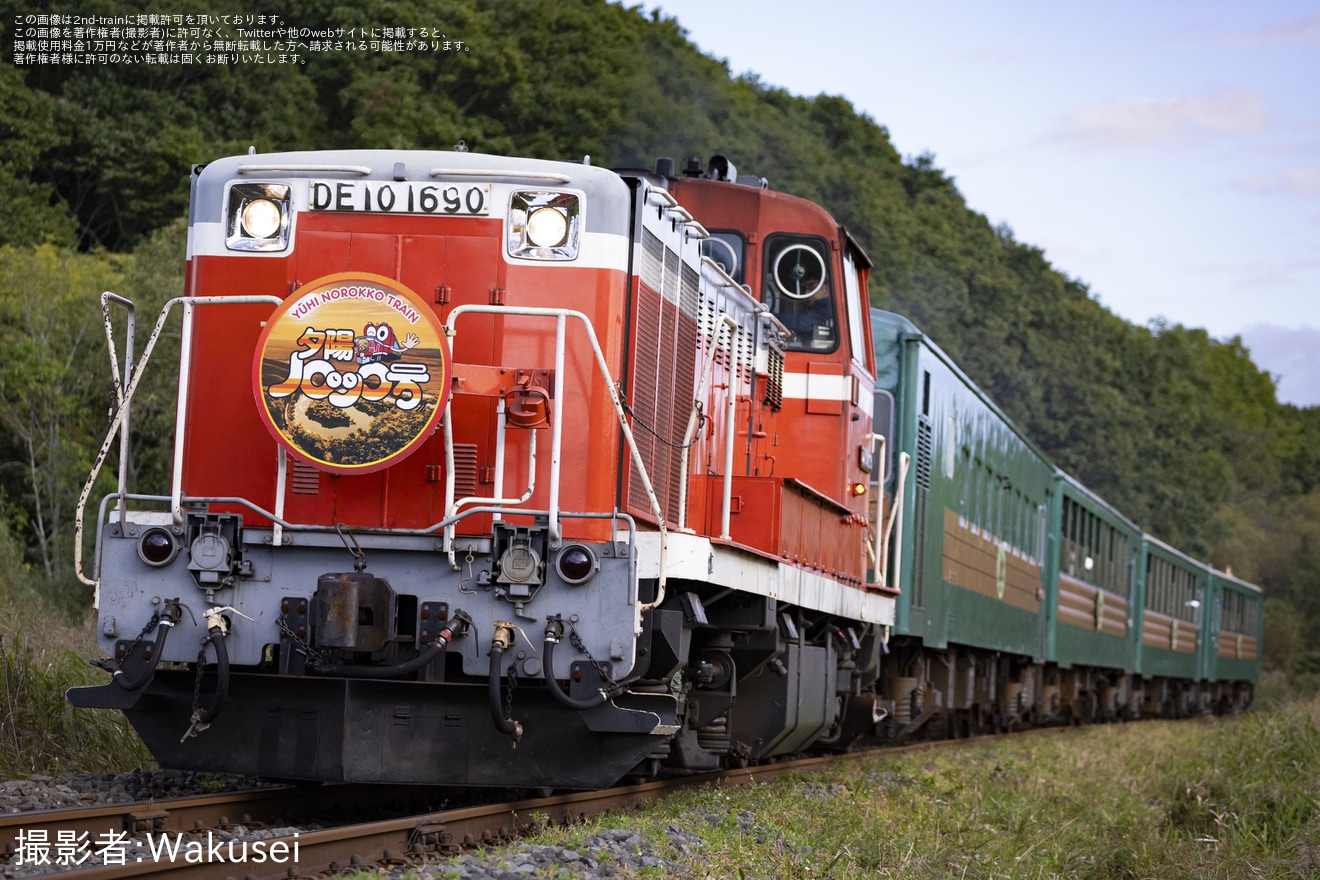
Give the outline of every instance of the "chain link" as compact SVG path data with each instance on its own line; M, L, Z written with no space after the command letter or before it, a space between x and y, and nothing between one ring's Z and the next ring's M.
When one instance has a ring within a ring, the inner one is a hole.
M295 652L304 656L308 666L314 669L320 668L324 664L325 659L320 652L312 648L290 628L282 615L277 621L278 629L282 637L286 638L294 644Z
M596 669L601 681L612 687L615 683L607 670L588 651L573 622L569 619L569 641L581 654L585 655L588 660Z
M708 419L701 406L697 406L698 424L698 430L694 435L693 440L685 444L676 443L663 436L638 416L629 403L621 387L617 387L621 406L627 415L631 417L633 425L642 429L661 443L675 450L683 451L692 448L701 437L700 428L704 426Z
M195 679L190 725L181 738L180 743L184 742L188 739L207 729L209 725L202 722L201 717L200 695L206 657L206 649L207 641L203 640L196 662L197 673Z
M117 669L122 670L125 664L145 639L146 635L154 629L159 623L162 617L159 611L156 611L146 625L125 651L119 663Z
M508 672L508 681L505 704L505 719L513 719L513 693L517 686L516 667L516 662L510 665Z

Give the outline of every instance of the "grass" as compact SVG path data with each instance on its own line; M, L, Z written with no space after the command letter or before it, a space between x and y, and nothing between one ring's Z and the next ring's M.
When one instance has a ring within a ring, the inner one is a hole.
M604 828L637 829L657 853L679 871L654 869L655 877L730 878L1145 878L1202 880L1317 876L1320 867L1320 701L1308 700L1226 721L1152 722L1082 729L970 747L863 758L830 771L764 785L685 792L626 816L604 816L577 827L545 831L528 842L576 847ZM674 827L694 833L701 841L684 852L672 843Z
M106 673L91 667L86 659L99 656L89 598L83 599L81 590L51 588L24 567L7 531L0 528L0 780L40 774L51 775L66 771L115 772L153 765L147 751L120 712L74 709L63 696L69 687L105 683Z
M15 626L11 621L23 615L12 608L0 608L0 616L7 620L0 635L0 778L15 778L38 774L51 775L66 771L93 772L115 772L154 765L144 747L121 713L72 708L63 695L69 687L105 683L105 673L89 666L86 658L99 655L88 626L50 620L39 626L26 621Z

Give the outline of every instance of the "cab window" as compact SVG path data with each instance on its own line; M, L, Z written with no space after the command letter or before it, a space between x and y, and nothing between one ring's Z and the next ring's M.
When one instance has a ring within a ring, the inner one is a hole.
M741 234L733 231L716 230L710 232L710 237L701 243L701 256L708 257L739 284L745 283L745 259L746 249L744 240Z
M777 234L767 239L762 287L763 302L792 335L787 346L788 350L822 352L834 351L839 344L834 291L829 272L829 247L823 240L813 237Z
M860 277L851 252L845 251L843 258L844 287L852 357L855 363L864 368L867 366L867 354L863 323L863 309Z

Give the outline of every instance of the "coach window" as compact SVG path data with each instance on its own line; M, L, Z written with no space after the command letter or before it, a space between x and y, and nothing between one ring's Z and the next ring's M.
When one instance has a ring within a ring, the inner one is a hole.
M742 235L736 231L712 230L709 238L701 242L701 256L710 258L714 262L728 275L740 284L745 283L745 261L746 247Z
M786 348L796 351L831 352L838 348L838 332L833 289L828 268L830 250L823 240L812 237L777 234L767 239L762 292L763 302L792 335Z

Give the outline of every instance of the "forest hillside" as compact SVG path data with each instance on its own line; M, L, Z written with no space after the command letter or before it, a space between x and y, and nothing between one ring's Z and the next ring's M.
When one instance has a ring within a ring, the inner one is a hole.
M295 64L195 61L136 64L41 63L38 39L31 63L0 65L0 191L8 220L0 228L0 547L25 559L22 576L64 597L70 608L85 602L71 577L73 504L104 430L111 386L97 298L106 288L132 296L146 315L181 290L189 170L193 164L235 152L349 147L450 149L460 141L473 151L592 161L596 165L651 167L657 157L726 155L776 188L820 202L845 224L873 258L872 303L908 315L955 359L1050 456L1156 536L1267 588L1267 666L1320 675L1320 409L1279 404L1271 378L1254 365L1241 342L1179 325L1134 326L1103 308L1081 280L967 206L955 183L956 169L941 169L932 155L902 157L893 147L887 129L837 96L799 97L741 76L695 49L676 20L599 0L365 0L350 6L319 0L247 4L245 11L309 28L424 25L449 42L430 51L305 51ZM172 388L147 387L135 415L134 482L163 486L169 462ZM0 33L7 51L18 44L14 23L53 13L138 18L142 5L115 0L29 4L1 0ZM222 36L230 24L201 24Z

